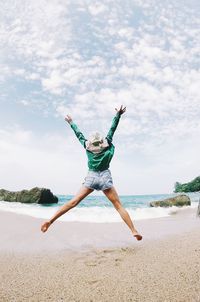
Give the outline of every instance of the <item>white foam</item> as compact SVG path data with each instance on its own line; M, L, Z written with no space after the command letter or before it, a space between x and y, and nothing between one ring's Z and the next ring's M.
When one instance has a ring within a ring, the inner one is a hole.
M80 208L78 207L74 208L63 216L58 219L64 221L95 222L93 223L117 222L121 222L121 218L117 211L114 208L93 206L94 207L84 207ZM51 207L45 207L40 205L32 204L23 204L15 202L9 203L11 202L0 201L0 210L5 211L32 216L33 217L48 219L54 215L59 208L59 206ZM166 217L175 214L183 209L189 208L197 206L197 203L193 203L192 206L180 208L177 207L163 208L160 207L154 208L153 207L132 209L130 208L127 209L131 217L135 220L151 219L155 218Z

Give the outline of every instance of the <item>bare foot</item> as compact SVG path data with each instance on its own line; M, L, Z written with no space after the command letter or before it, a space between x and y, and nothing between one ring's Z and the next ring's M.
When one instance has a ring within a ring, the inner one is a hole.
M142 240L142 237L137 231L136 229L134 233L133 231L133 235L138 241Z
M134 235L134 238L135 236L138 241L142 240L143 237L139 234L138 234Z
M51 224L49 221L47 222L46 222L41 226L41 230L42 232L46 232Z

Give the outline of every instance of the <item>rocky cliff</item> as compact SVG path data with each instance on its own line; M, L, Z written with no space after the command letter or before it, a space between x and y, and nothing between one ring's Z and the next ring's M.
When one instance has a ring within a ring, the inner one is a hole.
M12 202L31 203L45 204L56 203L58 202L58 199L49 189L36 187L30 190L24 190L16 192L8 191L9 190L0 189L0 201L2 200Z

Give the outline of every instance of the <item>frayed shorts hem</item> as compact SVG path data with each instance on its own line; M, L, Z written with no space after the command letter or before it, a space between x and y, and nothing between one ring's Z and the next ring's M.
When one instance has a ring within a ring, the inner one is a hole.
M109 189L113 187L113 182L110 170L108 168L107 170L101 171L93 171L89 170L87 175L83 183L83 186L90 189L100 191L100 190L103 191Z
M92 187L86 186L83 182L83 186L86 188L99 191L104 191L108 189L110 189L114 186L113 185L108 187L104 187L100 189L96 189Z

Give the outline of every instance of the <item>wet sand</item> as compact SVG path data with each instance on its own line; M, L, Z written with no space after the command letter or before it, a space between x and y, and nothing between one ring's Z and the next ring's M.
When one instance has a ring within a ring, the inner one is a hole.
M124 223L99 223L57 222L53 224L47 233L40 233L40 226L43 220L26 216L0 211L0 218L1 233L0 240L0 301L103 301L124 301L159 302L163 301L196 302L200 301L200 218L196 218L196 210L182 210L177 214L165 218L137 221L135 225L145 238L140 243L135 240Z

